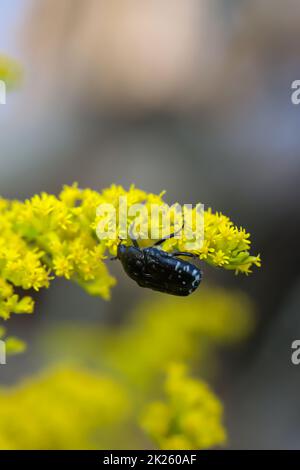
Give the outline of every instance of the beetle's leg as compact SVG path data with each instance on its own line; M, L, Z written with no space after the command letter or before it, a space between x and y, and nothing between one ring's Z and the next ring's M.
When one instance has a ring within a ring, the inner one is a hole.
M134 247L139 248L139 245L136 239L133 239L130 237L131 240L134 246Z
M180 256L184 256L193 258L197 258L199 257L195 254L187 252L175 252L170 254L172 255L170 256L176 256L174 257Z
M156 242L155 242L153 246L157 246L161 244L165 241L172 238L183 230L184 226L184 222L182 226L178 231L174 232L168 236L159 240Z

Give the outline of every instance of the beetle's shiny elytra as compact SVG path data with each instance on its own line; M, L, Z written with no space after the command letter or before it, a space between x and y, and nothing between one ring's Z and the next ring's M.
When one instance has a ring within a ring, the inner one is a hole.
M132 240L133 246L126 246L119 243L116 258L120 260L126 273L132 279L141 287L149 288L153 290L179 296L186 296L197 290L202 278L202 271L191 263L178 258L180 256L196 257L192 254L182 252L168 253L157 247L166 239L156 242L154 246L142 249L138 245L137 240ZM168 238L172 238L173 234Z

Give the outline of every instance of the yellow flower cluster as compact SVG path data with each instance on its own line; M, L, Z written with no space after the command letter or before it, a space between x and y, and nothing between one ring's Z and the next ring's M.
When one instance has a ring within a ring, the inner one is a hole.
M137 203L142 203L149 208L151 204L166 205L162 199L163 193L159 195L148 193L131 186L128 192L123 187L113 185L99 193L89 189L82 190L75 184L64 188L58 197L44 193L37 195L23 202L0 199L0 317L7 319L11 313L31 313L33 309L33 300L27 296L20 299L13 287L20 287L25 290L32 289L38 290L48 286L54 275L73 280L83 287L89 294L101 296L105 299L109 299L111 287L115 284L115 280L108 272L104 259L108 253L115 254L118 242L118 231L114 240L105 239L99 240L96 235L96 227L100 220L96 216L96 211L100 204L110 203L119 210L119 196L126 196L128 208ZM245 231L234 226L228 218L220 214L213 214L209 209L204 216L204 231L205 239L204 246L198 251L199 258L213 265L248 273L253 264L260 265L259 256L254 257L249 254L249 235ZM185 240L173 238L165 242L163 248L169 251L176 249L182 250ZM129 217L128 226L133 222ZM143 241L151 243L151 239Z
M239 228L226 216L220 213L213 213L210 208L204 212L204 225L203 230L204 239L202 247L196 250L186 248L188 240L184 231L181 238L173 238L165 241L161 248L167 251L188 251L199 256L200 259L214 266L221 267L238 272L250 273L252 265L261 266L260 256L252 256L249 252L251 243L249 234L243 228ZM119 204L119 200L120 196L127 196L128 208L135 204L143 204L147 210L147 214L151 214L151 204L157 204L165 209L166 219L170 219L171 223L176 224L176 217L174 211L175 204L168 206L163 199L165 192L156 195L137 189L132 185L127 192L123 187L113 185L102 192L101 199L101 203L110 203L115 207L118 215L120 209ZM154 221L149 218L145 226L148 227L147 233L143 233L142 215L138 215L139 234L149 239L142 240L142 246L151 243L150 234ZM116 239L107 241L106 244L112 254L116 254L119 232L118 229ZM187 208L186 211L190 213L187 219L191 221L191 229L195 231L196 211L196 207L192 209ZM154 220L160 224L157 228L164 237L164 223ZM128 230L136 221L133 216L128 218ZM96 225L100 220L100 216L96 220ZM178 225L174 230L178 231ZM131 244L130 240L126 243Z
M0 200L0 317L7 319L11 313L31 313L33 309L33 300L29 297L20 298L14 292L13 286L20 287L25 290L47 288L54 275L74 280L84 288L88 293L108 299L110 294L110 289L115 283L114 278L110 276L103 260L105 247L99 242L94 231L91 226L95 219L96 209L99 203L99 194L90 190L81 191L75 186L65 187L58 198L44 193L24 202Z
M222 418L223 412L222 405L206 384L199 380L188 376L185 367L181 364L173 364L169 367L165 385L166 401L156 401L148 405L141 420L141 424L143 428L158 445L160 449L175 450L181 450L206 449L217 446L222 445L226 442L226 433L222 423Z
M42 376L31 379L17 386L10 388L0 388L0 398L1 402L0 415L1 428L0 435L0 449L72 449L105 448L106 444L105 440L109 433L113 434L114 426L125 419L128 411L128 404L126 392L121 385L112 379L89 372L64 366L56 370L46 372Z
M175 250L184 251L189 251L199 256L199 259L204 261L213 266L224 268L228 270L233 270L237 273L241 272L247 274L251 273L251 267L254 265L260 267L261 263L260 256L252 256L249 252L251 243L249 239L250 235L243 228L239 228L226 216L220 213L214 213L210 208L204 212L204 240L202 246L199 250L187 250L185 245L186 241L184 237L180 240L174 238L166 241L162 247L167 251L171 251Z

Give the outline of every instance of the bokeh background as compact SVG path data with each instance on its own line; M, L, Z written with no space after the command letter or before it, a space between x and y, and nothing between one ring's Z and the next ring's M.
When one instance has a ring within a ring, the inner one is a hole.
M58 193L63 185L78 181L80 186L100 190L114 182L128 187L132 183L146 191L159 192L166 188L168 202L194 203L199 201L228 215L236 224L247 228L252 235L253 252L262 254L263 266L249 277L234 276L232 272L205 268L205 281L221 287L227 291L238 290L247 294L254 307L255 326L238 346L217 348L217 365L206 364L205 373L224 404L230 448L300 448L300 407L299 403L300 369L291 364L291 342L300 337L299 253L300 225L299 201L300 151L299 125L300 108L291 103L291 83L300 77L300 3L296 0L152 0L0 0L0 51L18 60L24 71L23 85L8 96L6 106L0 106L0 192L3 197L23 199L41 191ZM140 290L125 277L117 263L111 267L118 281L110 302L90 297L77 287L64 281L56 281L48 292L39 293L35 315L15 318L10 321L10 331L29 342L27 353L9 359L9 365L0 369L0 385L13 384L43 368L49 360L56 360L60 343L55 332L84 324L86 332L105 326L112 329L126 324L130 312L146 301L156 302L160 296ZM180 304L182 315L186 314L184 305ZM231 329L236 328L233 315Z

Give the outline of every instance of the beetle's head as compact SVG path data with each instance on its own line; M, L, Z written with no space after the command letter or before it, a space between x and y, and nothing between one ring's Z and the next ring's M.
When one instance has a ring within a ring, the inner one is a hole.
M140 249L133 246L127 246L121 243L120 243L117 248L117 258L121 261L126 260L127 262L131 260L132 259L136 259L142 257L141 251Z
M122 259L126 253L128 247L125 245L121 243L120 242L117 248L117 257L118 259Z

